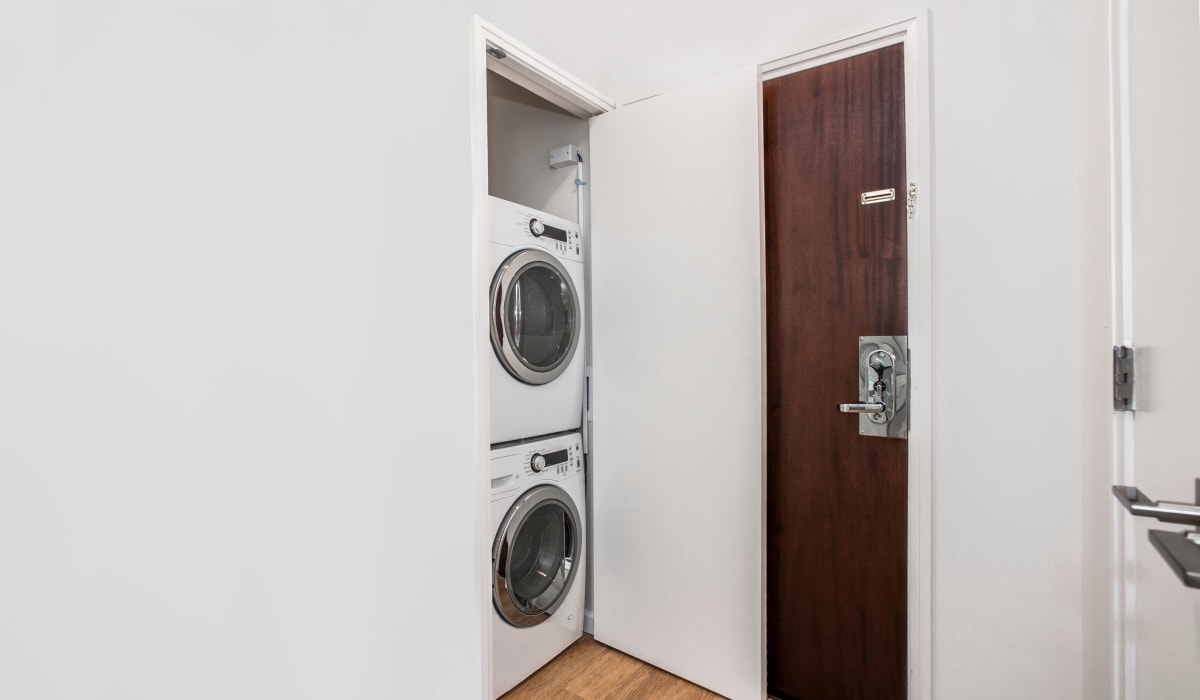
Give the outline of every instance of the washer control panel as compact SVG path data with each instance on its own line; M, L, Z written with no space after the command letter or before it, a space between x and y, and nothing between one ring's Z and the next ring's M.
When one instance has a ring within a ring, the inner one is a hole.
M564 478L568 476L582 472L583 465L581 445L571 444L565 446L539 450L531 450L527 458L524 471L527 476L539 475Z

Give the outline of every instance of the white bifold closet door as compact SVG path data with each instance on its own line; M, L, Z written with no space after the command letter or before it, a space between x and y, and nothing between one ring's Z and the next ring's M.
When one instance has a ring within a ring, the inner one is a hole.
M593 369L594 377L593 424L594 629L596 639L735 700L764 698L764 404L760 78L755 66L632 104L594 118L591 123Z

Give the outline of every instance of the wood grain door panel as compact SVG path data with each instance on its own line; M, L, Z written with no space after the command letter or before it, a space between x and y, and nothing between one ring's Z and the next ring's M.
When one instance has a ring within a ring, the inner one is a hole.
M895 45L765 82L763 87L766 220L767 422L768 686L772 696L798 700L904 698L906 689L907 440L859 436L857 416L838 413L836 403L858 401L857 345L859 335L907 335L904 82L903 46ZM862 206L862 192L895 188L896 201Z

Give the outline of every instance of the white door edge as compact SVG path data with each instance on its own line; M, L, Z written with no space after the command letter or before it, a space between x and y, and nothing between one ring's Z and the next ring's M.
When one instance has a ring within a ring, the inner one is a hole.
M487 36L482 21L475 17L471 27L471 88L470 102L472 193L472 312L474 330L472 334L473 421L476 449L475 509L476 549L476 602L481 634L480 659L484 683L480 695L481 700L491 700L493 680L492 667L492 584L490 566L491 551L490 452L490 360L489 315L486 301L490 287L490 259L487 234L488 212L487 62L486 47Z
M1132 148L1129 89L1129 61L1130 45L1128 0L1109 0L1109 82L1111 313L1112 344L1135 347L1134 336L1133 263ZM1113 699L1136 700L1136 626L1125 622L1136 616L1136 522L1114 501L1111 505L1111 602L1110 617L1112 692ZM1112 423L1111 480L1112 484L1136 484L1134 412L1115 412Z

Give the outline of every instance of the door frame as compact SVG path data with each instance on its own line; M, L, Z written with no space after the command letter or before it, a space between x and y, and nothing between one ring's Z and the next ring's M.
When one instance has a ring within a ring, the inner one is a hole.
M486 682L481 694L481 700L492 700L492 573L490 564L495 533L492 528L491 495L490 391L491 353L489 296L492 278L488 232L489 193L488 172L487 71L492 70L583 119L616 109L615 103L475 14L470 21L469 63L470 69L470 145L472 180L472 223L473 367L474 403L473 420L477 457L475 480L476 522L475 566L477 586L476 602L480 623L480 659L482 675ZM507 54L503 63L488 55L489 47L499 48ZM586 229L586 222L580 221L581 229ZM580 580L573 585L585 585Z
M908 183L917 185L915 205L907 226L908 318L910 358L910 422L908 442L908 552L907 556L908 698L924 700L932 699L932 408L933 386L932 327L932 211L931 120L929 39L929 10L923 8L897 13L878 13L856 17L842 27L826 28L806 38L800 45L813 48L760 65L763 82L895 44L904 45L905 81L906 169Z
M1103 281L1093 281L1084 294L1108 297L1109 345L1135 348L1134 281L1135 229L1134 223L1130 78L1131 37L1129 0L1108 0L1108 44L1109 200L1107 249L1088 251L1097 264L1106 253L1110 272ZM1099 511L1108 517L1103 521L1094 515L1085 526L1084 548L1106 552L1106 559L1084 571L1085 580L1106 580L1108 588L1085 597L1084 617L1107 615L1103 625L1092 633L1101 633L1104 648L1085 646L1085 663L1101 664L1106 651L1109 670L1107 693L1108 697L1137 699L1137 641L1135 620L1137 612L1137 521L1111 498ZM1106 456L1106 472L1084 471L1084 493L1093 493L1111 484L1136 484L1135 421L1138 400L1136 388L1132 411L1110 411L1108 420L1092 417L1087 429L1101 436L1107 455L1101 450L1089 456L1098 461ZM1084 353L1090 364L1084 364L1085 376L1100 376L1112 367L1098 354ZM1096 410L1087 412L1088 417L1097 416Z
M1133 335L1133 272L1132 139L1130 123L1130 12L1128 0L1110 0L1108 9L1109 165L1110 192L1108 256L1109 270L1106 288L1102 291L1109 299L1110 345L1135 347ZM1112 698L1137 698L1137 689L1135 625L1131 622L1136 615L1136 524L1113 499L1107 499L1107 528L1100 530L1094 541L1107 552L1108 606L1105 628L1110 676L1107 689ZM1108 421L1094 421L1090 429L1107 428L1108 470L1101 477L1101 487L1111 484L1135 484L1134 435L1135 411L1113 411ZM1085 664L1100 651L1085 648ZM1097 376L1108 367L1093 365L1091 374ZM1084 610L1085 616L1102 612L1095 606Z

